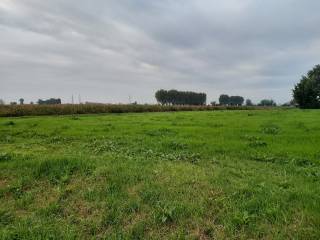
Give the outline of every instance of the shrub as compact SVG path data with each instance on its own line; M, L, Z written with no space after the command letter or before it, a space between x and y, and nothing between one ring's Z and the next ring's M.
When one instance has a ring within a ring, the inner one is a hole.
M7 126L13 126L16 124L12 121L7 121L9 122L5 122L4 125Z
M0 162L3 161L8 161L12 159L12 156L10 154L6 153L0 153Z

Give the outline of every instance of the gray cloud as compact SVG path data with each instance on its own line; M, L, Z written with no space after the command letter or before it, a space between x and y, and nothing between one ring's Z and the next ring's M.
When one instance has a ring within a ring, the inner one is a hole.
M205 0L168 0L158 1L138 0L134 1L102 0L91 1L87 0L46 0L1 0L0 5L0 97L10 101L23 97L28 101L49 97L60 97L66 102L70 101L72 94L81 94L83 100L109 102L128 102L128 95L140 102L154 102L154 91L160 88L173 88L207 92L210 100L216 100L220 93L241 94L256 101L262 98L270 97L281 102L291 99L291 89L303 73L319 62L320 46L320 31L317 25L320 21L320 15L316 12L320 7L320 2L315 0L302 1L298 0L267 1L259 0L229 0L225 1Z

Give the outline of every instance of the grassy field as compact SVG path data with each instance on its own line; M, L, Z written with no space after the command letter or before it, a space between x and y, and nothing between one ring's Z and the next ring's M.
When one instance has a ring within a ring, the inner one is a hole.
M320 239L320 110L279 110L150 113L8 118L0 118L0 239Z

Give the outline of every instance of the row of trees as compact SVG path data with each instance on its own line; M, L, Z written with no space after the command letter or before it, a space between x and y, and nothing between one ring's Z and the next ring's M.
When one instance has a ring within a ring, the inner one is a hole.
M303 76L298 84L296 84L293 90L293 100L283 105L286 106L292 106L296 105L302 108L320 108L320 65L316 65L313 69L308 72L306 76ZM168 91L163 89L156 92L155 96L157 101L163 105L205 105L207 97L205 93L197 93L188 91L184 91L170 90ZM226 94L222 94L219 98L219 104L229 106L241 106L245 103L246 106L252 106L254 105L250 99L244 100L243 96L230 96ZM37 103L40 105L49 104L61 104L61 98L51 98L46 100L39 99ZM277 104L271 99L263 99L256 105L261 106L276 106ZM20 97L19 101L20 105L24 105L24 99ZM0 105L4 105L6 103L0 98ZM16 105L18 102L11 102L10 105ZM216 103L212 101L211 105L216 105ZM29 103L33 105L33 102Z
M24 104L24 99L22 98L19 99L19 104L22 105ZM3 99L0 99L0 105L5 105L5 103ZM10 105L17 105L17 102L10 102Z
M37 103L40 105L48 105L61 104L61 100L60 98L54 99L56 98L52 98L45 100L39 99Z
M293 90L293 100L283 105L286 106L298 106L301 108L320 108L320 65L316 65L313 69L308 72L306 76L303 76L298 84L296 84ZM186 104L191 105L204 105L206 102L206 94L202 93L186 92L182 92L174 90L167 91L165 90L159 90L156 94L156 98L159 103L164 104L175 104L182 105ZM229 106L241 106L245 103L246 106L252 106L254 105L250 99L244 100L243 96L230 96L226 94L222 94L219 98L219 104ZM271 99L263 99L256 105L261 106L277 106L276 102ZM216 105L213 101L211 104Z
M308 72L306 76L303 76L298 84L296 84L293 90L293 100L283 105L284 106L298 106L301 108L320 108L320 65L316 65L313 69ZM160 90L156 92L156 98L158 102L162 104L195 105L202 105L206 104L206 94L202 93L186 92L182 92L174 90L167 91L165 90ZM252 106L254 105L250 99L244 100L243 96L230 96L226 94L222 94L219 98L219 104L229 106L241 106L245 103L246 106ZM277 106L276 102L271 99L263 99L256 105L261 106ZM216 105L215 102L212 102L213 105Z
M247 106L255 106L255 105L250 99L246 99L244 102L244 98L241 96L229 96L226 94L221 94L219 98L219 104L225 106L241 106L244 104ZM270 99L263 99L256 105L259 106L277 106L276 102L274 100Z
M277 106L276 102L274 100L270 99L263 99L263 101L262 99L258 105L259 106Z
M156 99L160 104L165 105L206 105L206 93L198 93L186 91L169 90L169 91L161 89L157 91L155 95ZM254 106L255 104L249 99L245 99L241 96L230 96L226 94L222 94L219 98L219 105L226 106L241 106L245 104L247 106ZM277 106L274 100L270 99L263 99L256 105L261 106ZM218 105L214 102L211 102L211 105Z
M170 90L169 91L161 89L157 91L155 95L156 99L160 104L165 105L205 105L206 103L206 98L207 98L205 93L197 93L188 91L184 91Z
M220 95L219 100L220 105L225 105L238 106L242 106L244 102L244 98L240 96L229 96L225 94L221 94L223 95Z
M60 98L51 98L46 100L39 99L37 102L39 105L48 105L61 104L62 102ZM25 99L21 98L19 100L19 104L22 105L24 105L24 100ZM5 103L3 99L0 99L0 105L5 105ZM10 102L10 105L17 105L18 103L16 102ZM35 103L31 102L30 102L31 105Z

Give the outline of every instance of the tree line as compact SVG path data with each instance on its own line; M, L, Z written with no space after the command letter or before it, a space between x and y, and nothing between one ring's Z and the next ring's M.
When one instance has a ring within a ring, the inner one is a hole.
M226 94L222 94L221 96L220 94L219 101L220 105L224 105L237 106L242 106L244 102L244 98L241 96L230 96Z
M61 99L59 98L55 99L57 98L52 98L45 100L39 99L37 103L40 105L48 105L61 104Z
M189 91L185 91L169 90L169 91L161 89L155 93L155 97L158 103L162 105L206 105L207 97L205 93L198 93ZM240 96L230 96L226 94L221 94L219 98L219 103L211 102L211 105L230 106L244 106L242 105L251 106L255 105L249 98L245 101L244 97ZM271 99L262 99L256 106L275 106L277 105L275 101Z
M303 75L299 83L295 85L294 89L293 90L293 94L294 100L299 107L308 109L312 108L319 109L320 107L320 65L316 65L313 69L308 72L306 76Z
M302 76L300 82L296 84L293 90L293 99L289 102L284 104L283 106L297 106L301 108L320 108L320 65L316 65L313 69L308 72L306 76ZM162 89L157 91L155 95L156 99L160 104L165 105L206 105L207 97L206 93L198 93L189 91L165 90ZM245 99L241 96L230 96L226 94L222 94L219 98L219 105L228 106L241 106L245 103L246 106L252 106L254 105L250 99L243 100ZM61 104L61 98L51 98L46 100L39 99L37 103L40 105L48 105ZM271 99L263 99L256 105L261 106L277 106L276 102ZM24 105L24 99L20 97L19 101L20 105ZM6 103L0 98L0 105L4 105ZM10 105L16 105L18 102L11 102ZM211 105L218 105L214 102L212 102ZM33 105L33 102L29 103Z
M292 91L293 93L293 99L289 102L282 105L284 106L297 106L301 108L310 108L320 109L320 65L317 65L305 75L302 76L299 83L297 83ZM164 105L168 104L177 105L206 105L206 94L204 93L185 92L174 90L167 91L165 90L160 90L156 92L156 98L158 102ZM250 99L244 100L243 96L230 96L226 94L222 94L219 98L219 105L226 106L241 106L245 103L246 106L255 106ZM276 102L271 99L263 99L256 105L261 106L277 106ZM210 105L217 105L214 101Z
M39 105L50 105L61 104L62 102L60 98L51 98L46 100L39 99L37 102ZM20 105L24 105L25 103L23 102L25 102L23 98L21 98L20 97L19 102ZM5 105L5 103L3 99L0 99L0 105ZM16 102L10 102L10 105L17 105L18 103ZM32 105L35 103L33 102L28 103Z
M156 92L155 97L158 103L162 104L163 105L205 105L207 97L205 93L198 93L189 91L185 91L169 90L169 91L161 89Z

